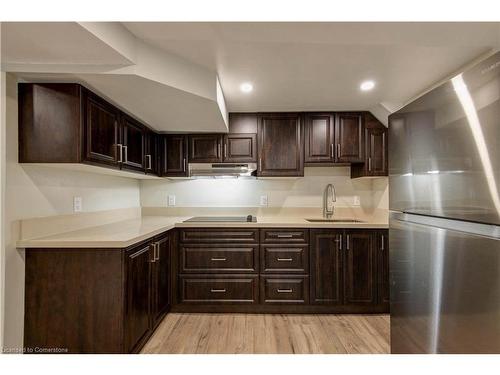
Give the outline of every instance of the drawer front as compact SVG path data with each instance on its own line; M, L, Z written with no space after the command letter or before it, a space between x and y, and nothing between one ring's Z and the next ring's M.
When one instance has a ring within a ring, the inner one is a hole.
M285 273L308 273L309 265L309 253L307 245L298 245L293 244L289 245L261 245L261 272L266 273L274 273L278 272Z
M228 244L214 245L194 244L192 245L183 245L179 247L180 273L198 273L251 272L258 272L258 265L259 245L234 246Z
M258 303L258 276L235 276L225 275L211 278L206 276L184 276L180 277L180 297L181 303L195 303L202 304L213 303L218 304L231 303L254 304Z
M309 231L306 229L299 229L301 228L293 229L284 229L278 228L276 229L262 229L261 232L262 243L303 243L307 244L309 241Z
M195 229L182 229L180 232L180 241L184 243L259 243L259 233L258 229L235 229L229 228L225 229L207 228L197 228Z
M309 301L309 292L308 294L309 287L308 276L263 276L261 279L261 295L262 303L267 304L307 304Z

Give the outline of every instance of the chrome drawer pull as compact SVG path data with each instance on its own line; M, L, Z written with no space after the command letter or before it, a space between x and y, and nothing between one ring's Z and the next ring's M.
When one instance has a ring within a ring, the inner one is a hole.
M224 258L211 258L211 261L225 261L228 259Z
M280 238L292 238L293 236L293 234L277 234L277 237Z
M294 259L290 258L277 258L277 261L285 261L289 262L287 261L291 261Z
M277 289L277 292L280 293L292 293L293 291L293 289Z
M226 289L211 289L211 292L214 293L225 293L226 291Z

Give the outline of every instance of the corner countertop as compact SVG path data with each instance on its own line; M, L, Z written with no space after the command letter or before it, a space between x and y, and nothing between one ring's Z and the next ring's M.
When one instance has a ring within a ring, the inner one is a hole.
M24 239L17 242L17 248L38 248L42 249L51 248L125 248L174 228L218 228L222 227L231 228L245 227L252 228L266 228L270 227L277 228L312 228L337 229L341 228L350 229L358 228L375 229L383 229L388 228L387 220L371 218L363 218L361 222L337 222L333 223L309 222L305 218L280 215L274 216L257 216L257 222L247 223L243 222L218 222L214 223L200 222L184 222L190 216L144 216L136 218L62 233L30 239ZM320 219L320 217L308 217L310 219ZM343 218L338 216L337 220Z

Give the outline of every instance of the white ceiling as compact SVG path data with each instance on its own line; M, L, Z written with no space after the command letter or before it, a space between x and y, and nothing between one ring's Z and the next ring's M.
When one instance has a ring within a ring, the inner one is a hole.
M125 27L137 37L156 47L178 55L217 72L225 95L229 111L310 110L335 109L369 109L381 103L398 104L408 100L478 56L500 46L500 23L124 23ZM359 92L359 83L367 78L377 81L376 89L369 93ZM250 96L240 92L239 85L245 81L252 81L255 89Z
M25 80L78 81L87 85L159 131L227 131L226 110L237 111L371 110L382 122L391 111L474 59L500 47L500 23L179 23L60 22L56 23L1 23L2 51L2 70L14 73ZM370 92L360 92L359 83L366 79L376 80L376 88ZM244 81L253 81L254 91L248 95L241 93L238 86ZM222 87L224 98L217 94L217 76Z

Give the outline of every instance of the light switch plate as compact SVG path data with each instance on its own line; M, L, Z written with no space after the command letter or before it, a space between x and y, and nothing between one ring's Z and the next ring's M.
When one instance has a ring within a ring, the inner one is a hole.
M73 200L73 210L75 213L78 212L82 212L83 208L83 201L82 197L74 197Z
M356 206L360 206L360 196L354 196L353 199L353 205Z
M176 204L176 196L174 195L168 195L168 206L175 206Z
M268 197L267 195L264 195L260 196L260 206L266 206L267 208L268 204Z

